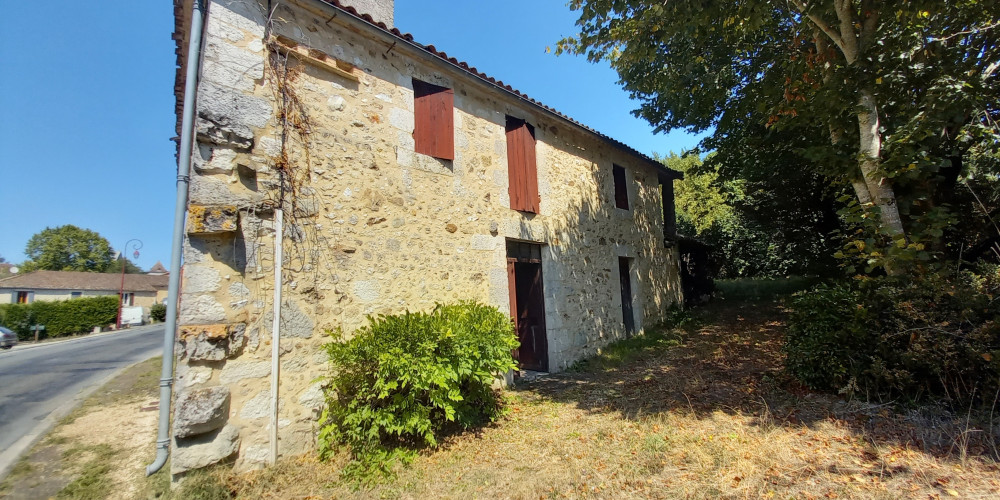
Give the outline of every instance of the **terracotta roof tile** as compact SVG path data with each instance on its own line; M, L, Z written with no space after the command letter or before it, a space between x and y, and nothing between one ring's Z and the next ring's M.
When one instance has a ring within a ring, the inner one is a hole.
M0 279L0 289L45 290L71 290L118 291L121 285L121 274L115 273L103 273L41 270ZM126 274L124 290L128 292L153 292L167 288L169 277L164 275Z

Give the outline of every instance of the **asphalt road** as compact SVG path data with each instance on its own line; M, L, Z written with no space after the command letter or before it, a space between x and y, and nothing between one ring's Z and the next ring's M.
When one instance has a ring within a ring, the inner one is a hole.
M164 329L162 325L135 328L120 332L33 346L18 345L9 350L0 350L0 477L4 476L4 470L53 423L53 417L59 418L74 407L78 397L100 384L123 368L161 353Z

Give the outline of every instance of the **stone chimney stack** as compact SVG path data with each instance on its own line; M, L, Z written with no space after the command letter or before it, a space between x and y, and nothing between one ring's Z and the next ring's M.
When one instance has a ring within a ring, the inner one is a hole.
M340 0L340 3L345 6L350 6L354 8L361 14L368 14L377 22L381 22L385 24L390 28L394 28L394 0Z

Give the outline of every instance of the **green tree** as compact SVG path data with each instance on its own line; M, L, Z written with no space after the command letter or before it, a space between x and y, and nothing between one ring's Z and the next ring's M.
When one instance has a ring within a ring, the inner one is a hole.
M112 263L111 247L109 242L96 232L71 225L66 225L55 228L48 228L32 236L26 245L25 252L29 260L23 266L25 271L40 270L73 271L105 272Z
M112 260L108 267L102 272L115 273L121 273L123 264L125 267L125 274L143 274L146 272L127 258L122 257L117 259Z
M703 168L703 162L696 153L679 156L672 152L665 157L653 156L669 168L684 173L684 178L676 182L674 196L676 210L682 226L694 231L692 236L702 234L713 226L732 218L734 214L730 200L742 196L742 191L737 183L728 183L723 186L715 169Z
M591 61L606 60L616 69L626 90L641 103L635 113L661 130L683 127L695 131L715 129L705 146L733 145L743 133L762 138L772 131L796 137L797 153L808 161L799 164L828 179L836 191L842 186L852 190L859 212L857 219L872 222L881 250L870 254L880 264L889 264L923 247L923 240L941 241L942 228L955 222L956 209L943 201L963 173L962 160L973 147L996 153L1000 55L1000 2L978 0L832 0L750 0L739 2L608 0L572 0L570 6L580 11L580 34L561 41L557 50L586 54Z
M675 201L677 209L679 230L683 234L694 236L711 245L718 265L718 276L724 278L785 276L791 274L827 275L837 268L833 258L834 241L829 235L839 227L832 197L823 195L824 184L795 175L779 196L769 188L761 188L761 181L753 177L732 179L724 177L722 173L732 170L739 171L742 165L732 166L720 161L720 153L709 154L703 162L694 154L682 157L672 154L659 160L670 168L684 173L684 178L675 184ZM775 168L780 168L781 159L771 156Z

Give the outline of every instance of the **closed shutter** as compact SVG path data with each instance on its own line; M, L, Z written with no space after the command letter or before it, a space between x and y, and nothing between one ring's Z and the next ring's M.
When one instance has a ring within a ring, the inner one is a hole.
M509 182L509 191L511 208L515 210L533 213L538 213L540 202L538 189L534 128L523 120L508 116L506 123L507 151Z
M613 165L613 171L616 207L628 210L629 208L628 191L627 186L625 169L618 165Z
M454 160L454 94L452 89L438 86L417 80L413 80L414 96L414 130L415 152L443 159Z

